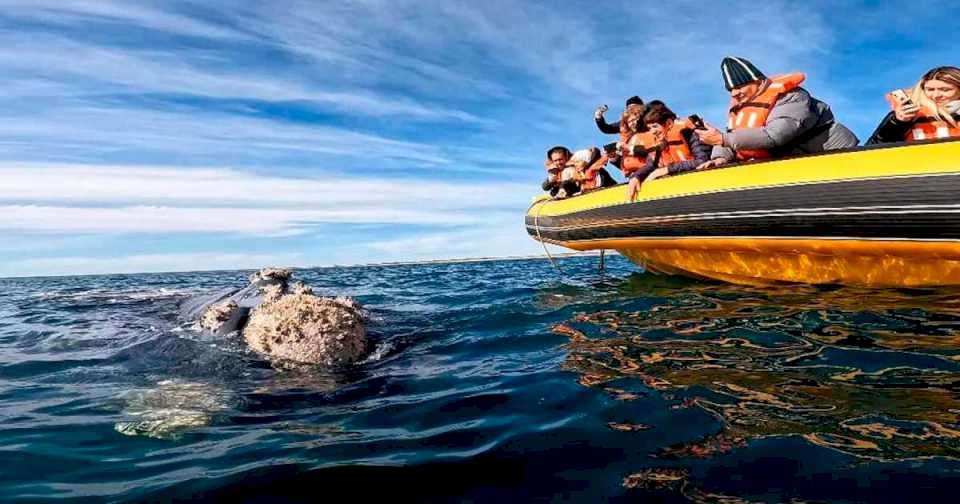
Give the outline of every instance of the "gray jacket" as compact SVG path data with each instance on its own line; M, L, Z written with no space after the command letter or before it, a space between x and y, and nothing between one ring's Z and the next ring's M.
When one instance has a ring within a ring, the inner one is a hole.
M734 151L742 149L767 149L775 157L814 153L858 146L859 141L853 132L835 120L829 105L814 98L804 88L797 88L780 96L771 110L765 125L759 128L745 128L723 133L723 146L717 146L713 148L712 158L722 157L731 162L734 158Z

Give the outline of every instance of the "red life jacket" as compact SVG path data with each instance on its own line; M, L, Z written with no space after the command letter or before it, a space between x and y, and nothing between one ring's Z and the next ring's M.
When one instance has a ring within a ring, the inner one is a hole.
M769 114L778 99L784 94L798 87L805 79L805 73L792 73L773 77L764 82L759 93L748 102L738 105L731 104L728 117L728 132L743 128L759 128L765 126ZM744 160L770 158L770 153L764 149L744 149L736 152L738 159Z

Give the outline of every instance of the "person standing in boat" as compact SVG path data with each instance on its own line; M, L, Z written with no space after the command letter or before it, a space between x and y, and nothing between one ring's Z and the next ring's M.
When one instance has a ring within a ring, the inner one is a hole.
M855 147L859 142L854 133L836 120L828 104L812 97L800 84L806 79L803 73L793 73L769 78L746 59L728 56L721 61L722 78L731 97L726 133L712 127L696 132L702 142L714 146L711 160L702 164L701 169L720 166L731 162L757 160Z
M867 141L867 145L880 143L924 140L960 137L960 68L949 66L933 68L925 74L917 84L910 89L894 91L885 95L892 109Z
M631 175L627 193L629 202L634 199L642 184L664 176L674 175L693 170L710 159L713 147L700 141L698 136L694 133L695 129L702 126L697 116L691 116L691 120L678 120L676 114L663 103L651 103L644 115L643 121L650 135L652 152L647 155L644 168L635 172Z

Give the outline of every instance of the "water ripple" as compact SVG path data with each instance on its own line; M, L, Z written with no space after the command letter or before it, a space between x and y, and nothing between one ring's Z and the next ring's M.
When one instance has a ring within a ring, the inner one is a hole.
M13 500L168 500L194 498L243 501L260 498L311 501L318 488L349 490L354 498L431 501L603 501L728 502L945 500L960 472L960 292L948 289L885 290L795 286L748 288L640 273L620 258L611 258L603 275L592 258L561 259L562 277L544 260L313 269L297 273L319 293L354 295L371 310L374 352L350 369L276 368L235 338L205 338L176 317L178 304L191 296L243 284L249 271L0 280L0 457L17 462L0 469L0 495Z

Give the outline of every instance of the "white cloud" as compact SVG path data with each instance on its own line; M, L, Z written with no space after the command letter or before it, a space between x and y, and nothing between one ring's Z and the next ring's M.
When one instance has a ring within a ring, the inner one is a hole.
M397 239L379 240L368 243L366 247L376 252L377 256L392 261L442 259L451 259L469 257L493 257L535 255L544 255L543 246L528 236L521 219L516 216L504 216L477 225L473 227L445 232L422 233ZM558 248L551 246L551 253L556 252Z
M393 208L385 209L369 207L315 210L304 209L195 207L187 208L142 206L104 207L92 208L56 206L12 205L0 207L0 230L38 232L83 233L227 233L274 237L302 234L309 226L322 223L355 224L371 223L457 225L471 224L482 220L482 216L465 212L441 213L433 208L421 211L409 208Z
M212 112L187 111L180 113L119 107L111 108L61 104L55 106L39 103L22 112L9 105L0 115L0 138L21 142L20 159L30 159L38 154L38 147L44 147L42 153L49 159L62 152L74 152L95 159L114 152L130 151L139 154L160 152L170 156L187 154L198 160L208 161L219 156L243 157L251 161L269 159L291 154L308 155L320 154L363 159L401 159L430 164L447 164L451 162L438 147L423 143L394 140L379 136L319 125L304 125ZM6 159L17 159L9 149Z
M0 207L0 230L87 233L228 233L274 236L298 234L317 223L375 223L461 225L472 224L503 215L503 208L522 208L530 192L528 186L494 181L487 183L463 183L411 181L403 183L381 178L285 178L224 169L193 169L150 167L18 164L0 163L0 202L11 203Z
M719 58L728 50L762 60L786 63L812 63L829 48L832 37L818 8L785 1L755 2L746 0L713 5L694 1L658 3L617 2L606 5L603 14L590 6L523 3L502 0L468 3L370 0L346 3L291 2L286 10L254 5L228 12L233 23L292 52L309 56L315 66L369 82L399 79L402 85L416 85L418 79L407 70L413 54L419 67L443 66L455 72L448 80L438 76L424 83L442 94L465 86L447 87L470 78L480 82L508 72L536 78L537 100L554 102L558 99L592 96L620 89L647 94L651 85L666 91L710 82L720 95Z
M313 207L344 209L344 205L362 203L373 207L382 212L398 208L438 208L452 210L459 208L522 204L529 199L531 189L528 185L497 180L454 182L394 179L375 176L343 176L331 177L321 169L314 170L315 176L276 176L224 168L186 168L158 166L57 164L0 162L0 201L18 202L57 201L74 203L171 202L194 205L221 205L240 202L250 206L307 204Z
M128 28L132 25L155 30L182 35L209 38L244 39L249 37L241 32L227 27L188 16L175 13L170 10L155 8L144 2L101 0L1 0L0 5L5 15L31 21L65 25L88 26L90 22L114 23L120 27Z
M453 121L490 124L490 121L460 110L422 103L409 97L393 96L375 91L353 88L329 89L330 79L308 79L300 72L275 69L269 73L262 69L239 67L226 56L207 49L182 48L176 51L152 48L140 49L110 47L69 39L60 35L22 34L14 33L0 34L0 67L13 84L3 93L7 97L40 98L119 94L168 93L220 99L244 99L270 101L295 101L341 114L378 117L399 116L414 120Z

